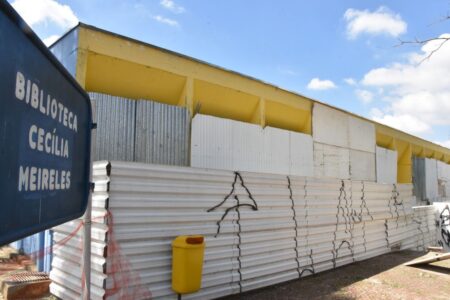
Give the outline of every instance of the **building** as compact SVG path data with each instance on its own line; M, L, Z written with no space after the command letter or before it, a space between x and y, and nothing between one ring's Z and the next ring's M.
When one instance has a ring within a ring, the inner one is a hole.
M268 126L311 135L313 131L313 107L319 102L250 77L209 64L180 54L80 23L51 47L52 51L88 92L94 92L134 99L149 99L159 102L188 108L191 118L198 113L260 125L262 127ZM363 120L373 125L375 129L376 146L397 151L397 182L402 183L412 182L412 156L435 159L450 164L450 150L414 136L336 108L322 104L333 111Z
M311 274L399 249L424 249L435 242L435 208L431 206L414 208L412 186L413 177L421 200L435 200L440 196L446 196L449 179L450 150L424 140L250 77L163 49L79 23L50 49L90 94L98 124L94 160L109 160L95 164L94 180L100 182L93 195L92 246L92 299L111 299L119 297L117 291L127 292L137 286L144 286L155 298L176 299L171 287L171 241L178 235L203 234L207 242L203 291L186 297L214 298L301 277L305 270ZM61 298L78 299L82 291L80 258L82 254L75 239L72 244L57 249L52 264L52 288ZM59 243L78 226L79 219L54 228L54 242ZM129 262L138 280L129 280L130 271L121 259L122 253ZM129 161L169 165L201 167L197 168L168 167L150 164L134 164ZM226 219L229 231L219 235L220 221ZM207 214L228 200L238 202L227 202L216 215ZM248 204L242 208L242 221L239 209L239 197ZM242 175L231 171L254 171ZM292 179L288 175L302 175Z

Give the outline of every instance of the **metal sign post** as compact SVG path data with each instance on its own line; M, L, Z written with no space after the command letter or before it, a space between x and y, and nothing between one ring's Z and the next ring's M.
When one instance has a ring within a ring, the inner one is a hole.
M6 1L0 0L0 193L0 246L79 217L84 213L88 202L89 186L92 115L89 97Z

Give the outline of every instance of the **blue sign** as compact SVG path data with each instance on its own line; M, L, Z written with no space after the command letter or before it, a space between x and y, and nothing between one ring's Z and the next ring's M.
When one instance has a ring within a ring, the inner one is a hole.
M0 0L0 246L37 232L79 217L84 213L87 205L89 190L90 144L92 121L92 115L89 97L6 1Z

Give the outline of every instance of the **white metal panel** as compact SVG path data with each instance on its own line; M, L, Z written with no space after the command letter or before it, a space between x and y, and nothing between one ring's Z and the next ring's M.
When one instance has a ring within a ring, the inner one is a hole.
M309 135L294 132L290 132L290 169L289 174L300 176L307 176L312 177L314 176L313 147L313 141L311 136Z
M288 131L275 128L271 127L266 127L263 132L263 161L265 165L264 169L270 173L279 174L289 174L290 160L290 139Z
M224 169L229 170L233 169L233 125L229 120L210 116L197 114L192 120L191 143L191 165L196 167L220 169Z
M378 183L390 183L392 184L397 182L397 151L391 150L376 146L376 175Z
M412 186L380 184L372 182L292 176L259 173L179 167L122 162L99 162L94 165L94 179L95 183L93 221L93 237L97 239L92 249L95 295L104 294L104 299L147 299L151 295L153 299L177 299L171 288L171 242L177 235L192 234L204 234L206 243L201 291L185 297L192 299L212 299L302 277L389 252L393 249L415 247L419 244L416 226L412 221ZM70 271L58 268L54 275L58 282L52 289L68 300L79 292L79 287L69 274L77 274L75 266ZM67 259L67 266L78 263L76 256L70 258L78 241L68 242L63 251L56 252L55 267ZM59 238L71 229L67 226L61 226Z
M353 183L349 181L327 180L299 177L288 178L284 176L241 172L240 177L228 171L204 170L112 162L109 191L109 206L114 219L116 237L142 284L148 284L154 298L175 297L170 289L170 241L178 234L205 234L207 247L205 260L202 290L197 294L192 294L193 298L207 299L248 290L308 275L309 270L314 264L314 271L322 271L358 260L388 252L390 248L411 237L404 219L410 214L411 186L398 188L397 200L402 202L403 208L399 211L395 207L392 185L378 185L374 183ZM237 196L241 204L252 205L254 199L259 207L256 211L247 206L232 211L224 218L219 235L215 237L217 226L216 222L226 210L237 203L233 195ZM207 214L206 209L220 202L230 193L234 181L235 190L218 210ZM353 224L350 215L357 216L366 221ZM388 218L387 226L383 218ZM278 256L271 255L275 250ZM221 291L217 296L214 291Z
M264 159L261 154L264 150L264 144L262 138L261 139L263 129L258 125L235 121L227 120L226 121L231 124L232 132L232 166L231 170L237 170L259 172L263 172L269 169L264 163ZM214 123L218 118L214 118L212 123ZM203 140L203 142L207 142L207 140ZM215 128L216 126L211 127Z
M313 136L314 142L317 142L336 146L345 147L345 148L349 146L349 141L348 116L342 112L327 106L321 104L315 103L313 107L313 115L312 119L313 125Z
M375 181L376 174L375 165L375 153L360 151L351 149L349 152L350 158L350 175L352 180L356 180Z
M437 207L430 205L428 206L421 206L413 207L413 220L415 227L415 233L416 237L415 242L412 246L421 251L426 251L428 246L436 246L439 236L439 229L437 232L436 229L435 223L436 224L435 216Z
M349 126L349 148L356 150L364 151L368 152L375 153L376 142L375 131L375 125L372 123L352 116L348 116Z
M271 127L262 128L257 125L209 116L197 114L192 121L191 166L197 167L257 172L277 174L313 176L313 163L312 136Z
M76 300L80 299L83 292L82 279L83 278L81 261L83 256L82 243L83 228L81 224L82 220L78 219L53 228L54 236L52 268L50 274L52 281L50 288L51 293L63 299L72 299ZM104 268L106 261L104 257L105 253L106 240L106 228L95 221L92 226L91 259L91 299L103 299L105 292L104 288L104 283L107 277L104 273Z

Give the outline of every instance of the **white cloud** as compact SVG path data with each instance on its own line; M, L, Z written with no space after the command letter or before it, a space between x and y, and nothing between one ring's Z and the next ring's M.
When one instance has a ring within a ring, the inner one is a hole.
M389 126L415 135L420 135L422 136L426 134L431 132L431 126L425 122L418 118L412 115L406 114L384 114L380 117L372 116L372 119L375 121Z
M356 86L357 84L358 83L354 80L356 79L350 78L346 78L345 77L344 82L351 86Z
M78 19L72 10L68 5L61 4L54 0L16 0L11 4L14 8L30 26L52 23L56 25L60 28L66 30L78 24Z
M368 103L372 102L373 98L373 93L367 90L358 89L354 91L359 100L361 100L364 104L368 104Z
M152 18L159 22L167 25L175 27L179 26L179 23L175 20L158 15L157 15Z
M382 6L372 13L368 10L347 9L344 15L344 18L347 22L347 38L354 39L363 33L375 35L383 34L395 37L406 32L407 28L406 22L404 22L399 14L395 14L385 7Z
M333 81L329 80L321 80L318 78L314 78L308 83L307 88L313 90L325 90L329 89L336 88L336 86Z
M52 35L44 39L43 40L44 44L48 47L54 43L54 42L60 38L60 36L58 35Z
M363 85L375 88L382 88L386 96L387 103L376 116L372 115L373 119L380 122L414 134L420 135L424 137L428 134L433 132L433 125L450 126L450 43L445 44L427 60L424 60L439 46L442 41L434 41L426 44L417 52L410 55L406 62L393 64L383 67L371 70L365 75L362 81ZM450 37L449 33L440 37Z
M442 146L450 149L450 140L445 140L447 141L435 141L433 142Z
M179 14L185 12L185 8L181 6L176 4L174 1L170 0L161 0L160 3L163 7L175 13Z

